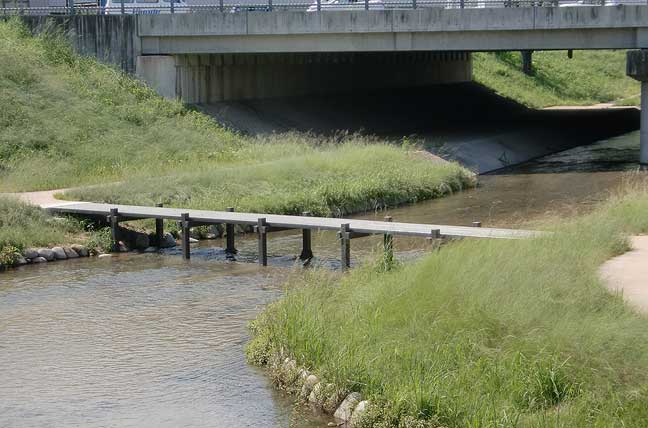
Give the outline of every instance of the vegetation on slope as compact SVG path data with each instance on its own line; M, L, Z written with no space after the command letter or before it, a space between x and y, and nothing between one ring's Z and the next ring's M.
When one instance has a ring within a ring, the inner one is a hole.
M0 196L0 270L15 263L21 255L21 251L29 247L52 246L71 242L88 244L92 249L102 246L108 248L106 244L107 235L104 231L94 231L90 226L71 218L54 218L41 209L23 202L15 198L6 196Z
M320 216L338 216L439 197L471 185L473 178L456 164L441 164L430 166L430 160L417 158L416 153L382 144L361 144L357 141L333 148L312 148L308 155L287 156L280 160L252 165L200 170L166 177L163 187L158 185L159 180L154 178L114 185L75 190L67 193L71 198L130 204L151 204L160 201L178 206L187 206L203 209L223 209L231 205L240 211L274 213L299 214L306 210Z
M477 53L473 54L475 81L489 87L498 94L534 108L563 105L587 105L619 101L619 105L638 105L639 83L625 75L625 51L575 51L572 59L567 58L567 51L538 51L533 54L533 63L534 71L532 76L527 76L522 71L520 52Z
M627 308L620 297L607 293L597 275L599 264L627 249L626 233L648 233L648 193L645 189L617 198L586 217L553 227L555 234L531 240L509 241L490 240L453 242L415 264L408 264L386 274L366 266L342 277L321 271L293 278L285 298L269 307L254 324L255 337L247 350L252 361L262 361L278 349L288 350L301 364L311 368L324 379L348 390L359 391L376 404L365 426L490 427L641 427L648 421L648 321ZM407 426L408 416L425 422Z
M304 135L283 135L264 138L247 138L224 129L203 114L189 110L179 103L164 100L137 81L92 59L79 57L59 37L33 37L16 21L0 22L0 86L3 96L0 100L0 191L38 190L114 182L118 184L72 192L74 197L115 202L147 203L160 202L188 207L221 209L231 205L240 210L292 213L308 210L324 215L332 215L431 198L475 184L472 174L455 164L440 164L416 157L412 148L383 145L359 136L341 136L325 139Z

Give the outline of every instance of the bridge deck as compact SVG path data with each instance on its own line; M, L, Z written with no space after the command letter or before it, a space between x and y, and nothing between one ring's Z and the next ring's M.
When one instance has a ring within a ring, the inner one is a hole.
M117 208L119 216L122 220L135 219L152 219L181 220L182 213L188 213L190 222L200 224L230 224L257 225L260 218L265 218L267 226L271 228L329 230L340 231L342 224L349 224L349 231L358 234L388 234L398 236L410 236L429 237L433 236L450 237L460 237L516 239L538 236L542 232L523 230L455 226L428 224L422 224L351 219L280 215L234 212L197 210L176 208L164 208L80 202L78 203L63 203L46 208L49 212L94 216L108 216L111 209Z

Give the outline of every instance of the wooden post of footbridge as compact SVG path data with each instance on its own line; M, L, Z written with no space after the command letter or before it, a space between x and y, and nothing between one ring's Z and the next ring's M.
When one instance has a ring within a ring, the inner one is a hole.
M300 260L305 261L310 259L313 257L312 246L312 234L311 229L304 228L306 229L302 229L302 251L300 255ZM311 213L308 211L302 213L302 216L306 217L310 217Z
M230 256L237 254L237 251L235 247L235 225L231 223L226 223L226 254ZM229 207L225 209L228 212L234 212L234 207Z
M108 222L110 226L111 234L111 247L112 245L111 252L119 252L118 237L118 229L119 213L118 208L111 208L110 213L107 217Z
M258 218L256 228L258 239L258 261L261 266L267 266L267 236L268 230L267 223L265 218Z
M182 252L184 260L190 260L190 230L191 226L190 222L189 213L182 213L180 222L181 234Z
M163 242L164 236L164 220L160 218L156 218L155 221L155 234L157 242L157 247L161 247ZM161 208L163 207L163 203L158 203L157 202L156 207Z
M350 267L350 247L351 239L350 224L346 223L341 225L339 235L341 246L341 267L342 271L347 271Z
M385 233L383 236L384 256L385 266L391 266L393 262L393 237L391 233ZM387 222L392 222L393 220L391 216L385 216L384 219Z

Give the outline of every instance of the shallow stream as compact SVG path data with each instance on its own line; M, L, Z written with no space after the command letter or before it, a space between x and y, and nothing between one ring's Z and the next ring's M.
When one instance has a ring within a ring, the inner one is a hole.
M254 262L257 242L252 238L239 238L240 262L227 262L219 240L203 243L193 249L191 262L182 261L178 249L159 254L125 254L110 258L75 260L16 269L0 275L0 427L325 427L328 420L293 406L290 399L273 390L264 372L246 364L243 351L248 336L246 325L264 305L281 296L281 283L295 263L293 256L300 251L301 235L284 232L269 236L270 267L260 268ZM570 214L590 209L595 202L606 197L623 181L626 172L637 169L638 131L620 137L543 158L493 175L482 176L480 188L442 199L361 216L382 218L386 213L401 221L464 225L478 219L483 225L512 227L550 215ZM321 263L337 268L338 248L334 233L314 233L314 252ZM396 250L399 258L420 257L428 244L420 239L396 239ZM355 262L377 249L381 237L354 239L351 252Z

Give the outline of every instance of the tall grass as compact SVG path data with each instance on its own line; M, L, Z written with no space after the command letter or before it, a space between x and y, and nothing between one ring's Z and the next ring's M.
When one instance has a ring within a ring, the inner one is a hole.
M502 96L513 99L530 107L536 108L560 105L586 105L623 100L624 105L638 105L638 98L631 98L640 93L639 83L625 75L625 51L575 51L571 60L565 51L540 52L534 52L533 59L534 73L530 77L521 72L521 55L517 52L483 53L473 54L474 68L474 79Z
M321 216L337 216L434 198L472 186L474 178L457 164L442 164L431 167L429 160L417 158L415 154L392 146L376 144L362 144L356 141L332 150L326 147L312 150L306 155L288 155L284 159L246 166L204 170L148 180L131 180L115 185L81 189L68 192L66 196L76 199L102 201L114 203L151 204L162 201L167 205L218 210L233 206L242 211L273 213L298 214L305 210Z
M343 277L321 272L295 276L284 299L269 307L256 321L256 336L249 349L252 355L283 347L326 379L351 390L358 390L378 404L366 426L407 426L408 416L426 421L427 426L470 427L645 427L648 419L648 320L627 308L620 297L606 292L597 275L599 264L627 249L626 233L648 233L648 191L634 192L611 201L589 216L552 227L555 235L522 241L466 240L448 245L418 262L388 273L380 273L368 266Z

